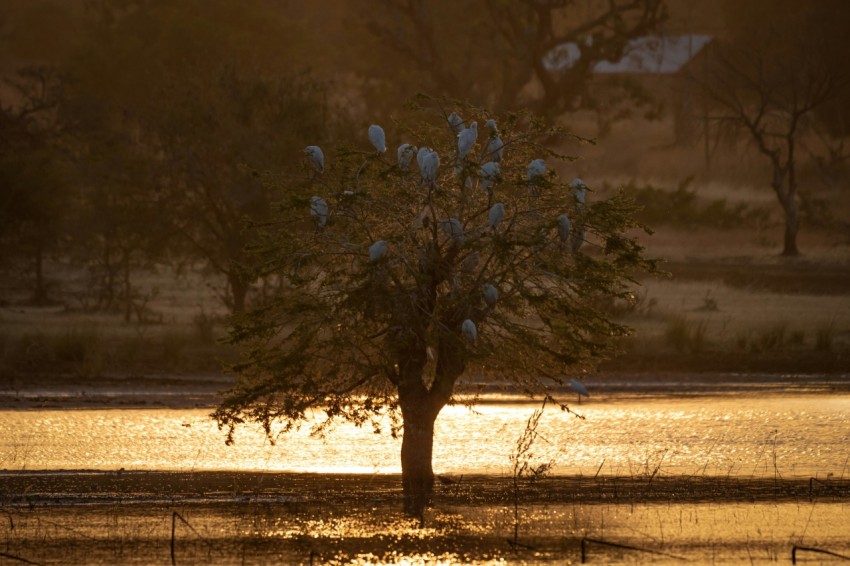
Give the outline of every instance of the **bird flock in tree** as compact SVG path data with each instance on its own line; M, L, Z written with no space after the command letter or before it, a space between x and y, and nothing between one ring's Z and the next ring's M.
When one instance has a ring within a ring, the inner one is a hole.
M501 177L500 162L504 159L505 146L494 119L487 119L484 127L488 137L478 173L480 190L487 192L489 211L487 217L489 230L497 232L506 215L505 203L494 202L495 188ZM397 150L397 167L402 172L408 172L414 157L420 173L421 186L429 191L437 190L438 173L441 162L438 152L428 147L418 147L409 143L402 143ZM478 138L478 124L473 120L468 127L458 112L452 112L447 118L448 125L456 139L455 171L458 176L466 174L469 160ZM573 223L565 213L556 219L557 235L564 249L574 254L578 252L585 239L584 227L580 222ZM546 161L539 158L528 163L526 181L529 194L536 197L545 186ZM328 222L330 212L328 204L320 195L313 195L310 201L310 214L317 230L323 230ZM464 227L458 218L450 217L438 221L439 227L446 236L458 245L464 243ZM310 145L303 150L316 177L323 174L325 167L324 154L320 146ZM368 129L368 139L378 154L382 156L387 152L386 137L383 127L373 123ZM379 238L368 247L368 261L373 264L386 260L391 252L387 241ZM577 177L570 183L577 210L582 213L586 205L587 185ZM461 324L460 335L473 346L477 342L478 328L473 320L465 319ZM499 289L488 282L481 289L484 301L489 309L495 308L499 298ZM571 388L584 395L588 395L586 388L576 380L572 380ZM464 187L470 188L474 181L468 175L464 180ZM423 217L422 223L425 228L430 219Z

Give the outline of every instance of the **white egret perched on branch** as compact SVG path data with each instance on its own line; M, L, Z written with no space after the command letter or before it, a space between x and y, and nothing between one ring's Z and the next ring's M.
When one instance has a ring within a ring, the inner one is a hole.
M388 250L388 245L386 241L382 240L377 240L370 246L368 251L369 255L369 262L375 262L383 258L386 254Z
M535 159L528 164L527 171L527 180L529 189L532 193L536 192L535 188L540 178L542 178L546 171L546 165L544 159Z
M563 214L558 217L557 221L557 225L558 235L561 242L566 243L569 237L570 233L570 222L568 216L565 214Z
M456 136L464 129L464 122L462 118L456 112L452 112L448 117L447 120L451 129Z
M497 134L489 138L485 157L497 162L503 160L504 148L504 144L500 136Z
M472 149L478 136L478 129L477 122L473 121L470 127L463 130L458 134L457 148L458 150L458 159L461 160L465 159Z
M314 222L320 229L326 225L328 216L328 204L322 197L314 195L311 198L310 212Z
M500 173L500 167L498 163L494 161L484 163L481 167L480 176L482 180L482 189L484 190L491 191Z
M586 195L588 187L580 178L575 178L570 183L576 203L581 207L585 206L586 199Z
M469 319L465 319L462 324L461 329L464 338L473 344L477 341L477 328L474 322Z
M407 170L409 166L414 154L416 154L417 150L416 146L406 143L399 145L397 152L398 165L401 170Z
M374 124L369 126L368 133L369 140L379 153L385 153L387 148L386 145L384 129L378 125Z
M431 149L427 147L422 147L417 150L416 156L417 163L421 171L423 166L425 158L431 151Z
M489 136L485 153L484 158L485 159L498 162L502 160L504 151L504 143L499 135L497 126L495 120L489 118L485 124L485 128L489 131Z
M432 185L435 183L440 161L438 153L427 148L421 148L417 154L417 161L420 167L420 172L423 183Z
M311 165L317 173L322 173L324 168L324 156L323 152L319 146L311 145L313 146L308 146L304 149L304 153L307 155Z
M527 171L527 177L529 182L534 182L536 178L541 177L545 174L546 170L546 165L544 159L535 159L528 164Z
M445 234L458 243L463 243L464 239L464 234L461 222L456 218L449 218L441 221L440 225Z
M504 218L505 214L505 207L503 203L500 202L493 205L490 209L488 215L488 223L490 228L495 231Z
M498 300L499 296L499 292L497 288L493 285L488 283L482 286L482 292L484 299L485 303L489 308L494 308Z

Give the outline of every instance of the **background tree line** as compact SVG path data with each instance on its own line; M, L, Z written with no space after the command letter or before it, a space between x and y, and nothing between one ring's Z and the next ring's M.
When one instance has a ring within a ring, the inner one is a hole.
M617 60L627 51L630 40L650 33L683 31L684 0L452 0L369 0L362 5L333 0L317 5L289 0L206 1L196 0L90 0L75 2L11 0L0 9L0 175L0 261L5 272L26 272L31 301L40 305L50 301L52 288L63 275L45 271L49 260L59 259L88 278L88 292L79 300L87 307L120 311L126 319L139 316L148 289L138 288L137 275L164 265L212 273L223 304L233 312L244 309L252 282L245 275L251 265L252 223L263 223L278 195L273 180L302 165L297 158L306 143L320 144L346 130L364 127L376 113L385 116L403 112L403 103L419 90L464 99L498 112L529 107L553 122L567 123L576 112L592 113L600 127L631 115L659 116L657 94L636 81L616 80L599 89L592 73L596 62ZM808 31L831 41L822 62L830 69L840 68L847 45L841 34L842 2L820 0L802 7L783 4L784 10L769 10L728 2L718 8L728 42L743 45L753 37L749 30L775 29L779 33L800 26L799 11L811 14L796 37ZM542 62L554 48L569 42L579 46L580 56L556 70ZM811 118L834 125L832 135L846 135L841 104L825 105ZM832 143L833 161L844 159L844 152Z

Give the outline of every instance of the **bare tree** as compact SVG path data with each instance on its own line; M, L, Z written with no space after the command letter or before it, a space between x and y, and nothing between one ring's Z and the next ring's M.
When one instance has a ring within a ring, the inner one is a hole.
M801 32L792 37L774 32L754 35L751 42L715 45L705 76L695 77L712 108L713 119L741 132L767 160L770 166L770 184L783 210L785 221L783 256L799 255L797 240L800 223L798 201L797 155L802 136L812 129L816 111L835 93L839 78L836 70L825 62L824 55L829 46L820 36Z
M530 82L539 82L543 95L529 102L537 114L550 117L580 109L603 110L588 86L595 64L604 60L617 61L626 53L630 40L655 32L668 17L664 0L612 0L594 4L593 9L581 14L575 0L448 0L435 1L413 0L372 0L381 8L367 12L367 25L387 49L382 68L396 73L412 67L419 79L420 88L463 99L475 100L497 109L508 110L530 105L523 95ZM624 89L625 97L640 104L648 99L631 86ZM569 57L556 55L568 47ZM398 60L397 66L388 66L386 60Z

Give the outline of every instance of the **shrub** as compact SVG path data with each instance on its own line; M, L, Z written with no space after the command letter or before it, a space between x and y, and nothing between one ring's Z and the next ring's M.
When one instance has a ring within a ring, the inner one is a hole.
M689 177L681 182L675 190L670 190L653 186L648 184L640 186L633 180L624 187L624 191L635 199L636 204L640 207L637 217L640 221L654 226L665 225L683 228L691 228L696 226L708 228L729 229L741 226L762 226L770 223L770 210L763 207L756 207L742 203L731 205L724 199L705 200L699 197L696 191L688 188L693 178Z
M832 351L835 334L835 322L833 318L828 324L817 327L815 335L815 350L819 352L830 352Z
M665 334L665 339L667 343L680 353L697 353L703 351L706 345L706 341L707 321L703 320L696 321L690 320L683 316L673 316L668 319Z

